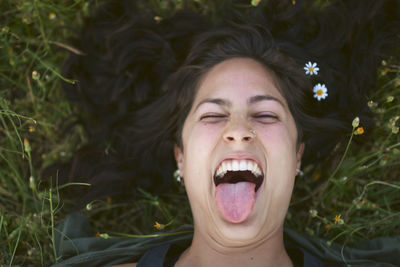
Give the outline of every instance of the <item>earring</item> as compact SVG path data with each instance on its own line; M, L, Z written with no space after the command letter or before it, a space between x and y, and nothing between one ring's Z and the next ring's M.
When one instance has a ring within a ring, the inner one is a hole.
M304 172L299 169L296 169L297 175L302 176L304 175Z
M177 182L181 183L183 181L183 177L180 176L180 171L178 168L174 173L173 175L174 177L177 181Z

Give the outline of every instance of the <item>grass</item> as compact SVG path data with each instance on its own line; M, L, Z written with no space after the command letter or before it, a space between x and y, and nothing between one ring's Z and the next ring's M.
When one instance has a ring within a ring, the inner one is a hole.
M99 5L101 1L4 0L0 2L1 13L0 46L0 239L0 266L20 266L25 265L46 266L58 260L54 245L55 226L64 218L71 199L59 197L67 186L88 186L84 184L72 184L59 186L53 182L57 180L42 176L43 170L54 162L67 161L77 148L85 144L87 137L80 127L71 128L66 135L65 129L76 111L65 98L60 86L61 81L74 82L63 78L59 71L68 52L75 49L68 45L68 39L86 16ZM300 232L322 237L328 241L349 244L379 236L390 236L400 232L400 186L398 179L400 172L400 139L399 135L400 93L400 61L394 58L387 62L383 62L379 75L379 88L369 98L369 105L375 116L375 126L366 130L364 134L355 134L359 128L349 121L348 142L337 147L337 159L304 168L305 175L297 180L296 189L288 214L286 224ZM84 211L91 219L93 228L101 235L136 235L151 234L158 229L171 229L191 221L190 211L182 187L178 186L170 195L156 196L143 192L139 201L116 201L110 198L89 203ZM182 5L182 1L160 1L151 1L158 14L163 15ZM367 136L369 141L361 145L354 142ZM212 1L201 1L207 6L212 6ZM359 127L364 126L361 120Z

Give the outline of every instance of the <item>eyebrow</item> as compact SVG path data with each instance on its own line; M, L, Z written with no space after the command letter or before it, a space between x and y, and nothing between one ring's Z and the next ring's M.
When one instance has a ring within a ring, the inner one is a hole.
M286 108L286 105L279 99L273 96L269 95L258 95L251 97L248 101L249 104L252 104L263 101L275 101L279 103L283 108Z
M230 107L232 105L231 102L228 101L220 98L207 98L203 100L196 106L195 111L203 104L206 103L211 103L226 107Z
M265 101L275 101L281 105L284 109L286 108L285 104L279 99L270 95L257 95L252 97L247 101L249 105L250 104L254 104L258 102ZM218 98L207 98L203 100L196 106L195 111L203 104L207 103L211 103L226 107L230 107L232 105L231 102L228 101L224 99Z

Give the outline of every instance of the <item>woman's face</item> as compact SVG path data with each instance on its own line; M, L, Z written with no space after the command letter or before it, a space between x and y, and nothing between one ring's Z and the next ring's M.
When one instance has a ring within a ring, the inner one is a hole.
M202 78L192 107L185 121L182 133L183 149L175 147L175 155L183 177L194 217L195 231L224 246L239 246L259 243L282 231L283 222L290 200L297 168L299 167L303 145L297 150L297 132L294 120L284 98L280 93L272 75L259 63L249 58L236 58L224 61L214 67Z

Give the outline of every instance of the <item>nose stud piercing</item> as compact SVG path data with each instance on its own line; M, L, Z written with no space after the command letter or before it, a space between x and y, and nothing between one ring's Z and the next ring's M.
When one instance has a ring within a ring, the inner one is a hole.
M256 130L252 129L248 130L254 135L255 138L256 136Z

